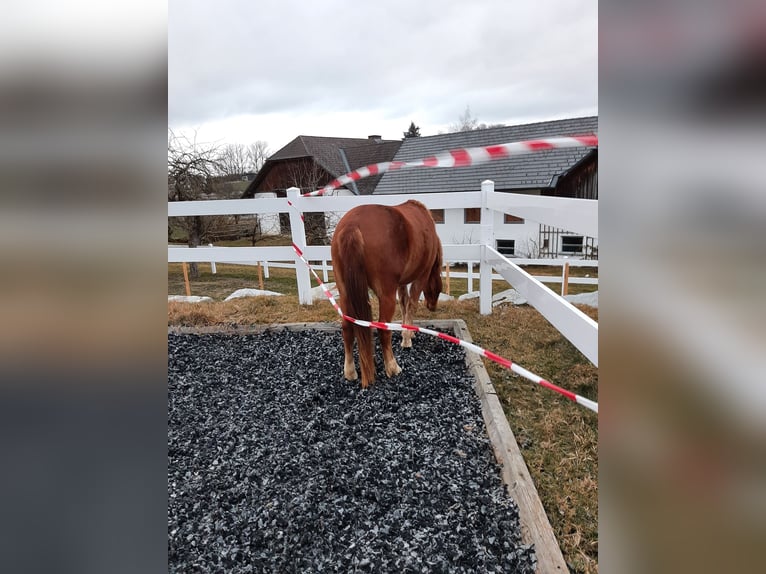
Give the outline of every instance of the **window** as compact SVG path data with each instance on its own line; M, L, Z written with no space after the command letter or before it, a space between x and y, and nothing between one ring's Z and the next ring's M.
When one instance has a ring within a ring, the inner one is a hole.
M522 224L526 221L524 219L513 215L507 214L504 214L504 224L514 224L518 223Z
M430 210L431 215L435 223L439 224L440 223L444 223L445 217L445 213L444 209L434 209Z
M511 256L515 255L515 240L496 240L496 250L503 255L507 256Z
M464 223L469 224L479 224L481 221L481 208L465 208L464 211Z
M583 245L583 236L562 236L562 253L582 253Z

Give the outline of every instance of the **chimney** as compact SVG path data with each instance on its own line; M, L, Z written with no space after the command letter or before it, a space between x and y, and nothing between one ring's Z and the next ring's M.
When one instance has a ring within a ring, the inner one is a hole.
M368 140L379 142L381 141L382 137L381 135L368 135Z

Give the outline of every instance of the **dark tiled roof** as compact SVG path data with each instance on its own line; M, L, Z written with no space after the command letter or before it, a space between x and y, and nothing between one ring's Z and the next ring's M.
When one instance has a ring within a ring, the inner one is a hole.
M401 146L402 142L398 140L394 141L384 141L375 145L365 145L352 147L348 147L343 149L352 170L369 165L382 162L391 161ZM383 175L379 175L358 180L356 184L361 195L371 194ZM341 175L346 174L345 170Z
M255 179L243 196L251 195L270 168L275 162L294 159L311 158L320 166L334 177L343 175L350 171L369 164L392 160L402 142L398 140L372 140L368 138L349 138L310 136L301 135L270 156L259 174L264 174ZM371 194L381 175L356 182L361 194ZM342 150L349 164L349 168L344 164Z
M547 188L555 185L555 176L564 175L589 154L593 148L572 148L537 152L494 161L474 167L454 168L417 168L385 173L375 189L374 194L386 194L467 191L478 191L482 180L490 179L494 181L496 190L514 190ZM485 146L538 138L598 133L598 116L587 117L543 122L405 139L395 157L394 161L410 161L435 155L441 152L454 149Z
M334 176L344 175L348 171L345 166L339 150L349 148L374 148L380 144L376 141L367 139L309 136L302 135L297 138L275 153L268 159L280 160L304 157L313 157L318 164ZM351 169L355 168L352 164Z

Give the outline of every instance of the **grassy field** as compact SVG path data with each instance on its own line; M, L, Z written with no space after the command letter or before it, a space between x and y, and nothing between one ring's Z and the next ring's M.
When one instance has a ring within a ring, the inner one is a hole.
M598 418L595 414L486 360L485 364L533 478L566 560L574 573L598 573ZM435 314L420 306L417 319L463 319L467 324L475 343L511 360L558 385L593 400L598 399L598 370L531 306L497 306L490 316L480 316L478 300L441 302ZM270 279L264 279L264 289L284 293L284 297L246 298L223 302L224 297L239 288L258 288L257 267L219 264L216 276L210 273L210 264L199 264L200 277L191 283L191 294L211 296L215 302L199 304L168 303L168 325L189 325L270 324L293 322L338 322L338 315L328 302L321 300L310 306L299 306L293 270L271 268ZM184 294L184 281L180 264L168 264L168 294ZM466 280L451 278L451 295L458 296L466 291ZM560 267L542 268L529 269L535 275L560 275ZM596 277L597 269L572 268L570 275ZM596 286L570 285L570 293L596 290ZM599 310L582 306L583 311L597 321ZM497 281L492 290L498 292L508 288L506 283ZM561 285L549 284L557 292ZM396 321L402 320L397 311ZM339 356L339 374L342 361Z

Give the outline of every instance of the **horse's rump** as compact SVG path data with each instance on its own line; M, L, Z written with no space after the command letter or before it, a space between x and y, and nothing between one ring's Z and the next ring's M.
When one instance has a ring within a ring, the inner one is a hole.
M343 309L345 313L355 318L370 321L372 317L368 294L369 284L365 260L365 241L363 235L358 227L339 225L335 232L331 249L331 255L338 285L344 296L347 308Z

